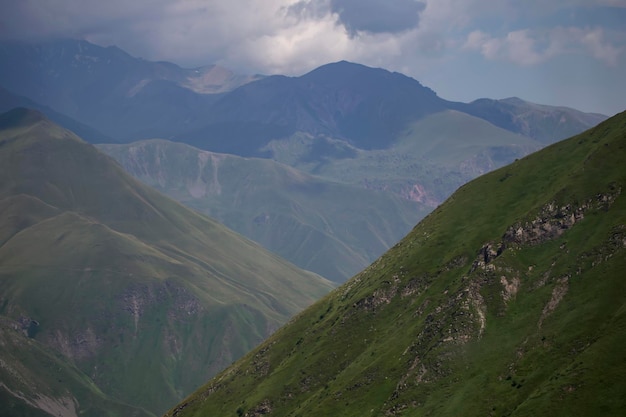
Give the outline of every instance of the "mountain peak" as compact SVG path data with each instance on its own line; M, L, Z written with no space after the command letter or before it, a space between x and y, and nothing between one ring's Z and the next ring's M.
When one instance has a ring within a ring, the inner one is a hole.
M499 101L513 105L523 105L528 104L528 102L518 97L507 97L509 98L502 99Z
M22 107L18 107L1 114L0 115L0 129L4 129L16 127L32 125L38 122L47 120L44 114L36 110Z
M352 78L357 74L376 74L380 75L383 74L388 75L392 73L387 70L380 68L369 67L365 65L342 60L337 62L325 64L311 71L302 77L314 77L318 76L325 77L329 76L338 77L348 77Z

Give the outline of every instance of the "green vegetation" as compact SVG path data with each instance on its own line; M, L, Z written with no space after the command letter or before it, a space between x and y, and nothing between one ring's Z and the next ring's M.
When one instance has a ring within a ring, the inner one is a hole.
M330 157L315 158L311 156L316 143L322 139L303 133L297 134L288 139L272 141L267 147L275 159L301 170L324 178L368 188L388 190L402 197L434 207L446 198L461 185L480 175L500 167L541 148L542 144L534 140L497 127L481 119L457 111L447 110L430 115L411 123L396 137L392 146L386 149L364 150L353 148L349 157ZM336 147L345 146L345 142L325 139Z
M0 316L0 356L2 363L0 370L0 379L3 385L0 391L0 416L37 416L64 415L71 416L81 412L90 416L114 417L122 415L144 417L155 415L142 409L118 402L106 395L82 372L67 359L38 342L24 331L19 330L27 323L9 320Z
M310 270L334 281L343 282L364 268L404 236L429 210L425 205L410 201L381 190L368 190L358 186L342 184L311 176L295 169L267 159L247 158L201 151L188 145L160 140L150 140L124 145L100 145L100 149L112 156L130 173L147 184L177 200L218 220L228 227L244 235L304 269Z
M258 347L171 410L166 416L395 416L555 416L624 415L626 411L625 351L626 337L626 211L626 113L621 113L587 132L551 146L464 185L418 225L405 238L364 271L303 312Z
M0 388L3 403L29 411L30 416L47 409L33 400L41 394L50 399L49 404L73 404L77 414L102 415L134 415L159 414L260 342L297 312L331 290L334 285L314 274L301 270L210 219L167 198L128 175L111 158L32 111L19 109L0 115L0 318L4 322L1 355L1 371L16 376L2 380Z

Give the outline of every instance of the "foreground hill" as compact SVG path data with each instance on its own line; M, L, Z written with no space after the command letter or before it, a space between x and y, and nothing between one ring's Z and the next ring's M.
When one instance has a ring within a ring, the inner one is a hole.
M125 145L99 145L100 149L112 156L132 175L184 204L207 214L234 230L252 239L275 253L301 267L338 282L344 282L369 264L405 235L415 223L423 217L430 208L422 204L404 199L386 191L371 190L321 179L267 159L246 158L203 151L184 144L160 140L148 140Z
M314 416L410 415L465 416L505 415L518 416L552 415L556 416L623 415L626 411L625 353L626 333L626 203L623 192L626 182L626 113L621 113L587 132L551 146L463 186L374 264L301 314L241 360L234 364L169 412L167 416Z
M19 109L0 115L0 312L3 336L1 398L11 398L15 407L37 408L55 415L54 406L41 406L40 398L49 398L48 404L66 404L64 415L82 414L99 415L133 414L119 411L132 406L140 413L160 413L262 340L294 314L333 288L329 281L295 267L212 220L186 208L133 179L110 158L34 111ZM102 404L106 402L119 404L117 412ZM57 377L53 377L49 368L58 369Z

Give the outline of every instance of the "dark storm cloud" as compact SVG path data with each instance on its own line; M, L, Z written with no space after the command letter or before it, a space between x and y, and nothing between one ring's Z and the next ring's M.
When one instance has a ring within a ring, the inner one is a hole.
M167 60L189 68L214 63L247 73L299 75L327 62L348 60L401 72L415 77L448 99L469 101L481 96L501 97L519 95L532 101L561 104L612 114L624 108L626 55L625 0L455 0L112 0L0 0L0 42L7 39L52 39L62 37L81 38L102 46L116 45L133 55L149 60ZM567 77L552 77L548 86L536 80L545 80L546 71L571 75ZM517 70L516 83L511 83L511 73Z
M140 22L162 19L160 14L168 0L145 0L130 2L123 0L108 0L104 2L89 0L0 0L0 39L35 39L45 37L81 37L93 34L118 31L127 29Z
M424 10L426 4L413 0L331 0L330 5L333 12L337 13L341 22L352 35L362 32L377 33L397 33L416 28L419 22L419 13Z
M416 28L419 23L420 13L425 9L425 3L414 0L302 0L288 7L289 14L303 18L319 18L331 12L338 16L338 23L344 26L351 36L355 36L360 32L365 32L373 34L382 33L396 34Z

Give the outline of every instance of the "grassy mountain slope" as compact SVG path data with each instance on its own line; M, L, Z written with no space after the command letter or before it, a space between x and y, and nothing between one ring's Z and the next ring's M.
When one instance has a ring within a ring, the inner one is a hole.
M304 272L210 219L188 209L135 180L110 158L33 111L18 109L0 116L0 275L0 314L9 320L26 323L26 330L35 342L68 363L66 371L77 368L108 397L158 414L250 349L297 312L327 292L333 285L313 273ZM10 366L24 366L37 375L37 363L24 363Z
M410 234L367 269L292 320L269 339L169 412L167 416L303 416L322 415L345 416L422 416L549 415L560 416L623 415L626 410L625 390L626 286L626 200L623 191L626 184L626 111L582 134L556 144L466 184L412 230Z
M230 228L258 242L263 246L305 269L313 271L335 281L343 282L364 268L406 234L415 223L425 215L427 207L383 191L369 190L312 177L290 167L265 159L250 159L198 150L187 145L160 140L150 140L124 145L105 145L98 147L115 158L129 173L173 198L218 220Z
M449 110L433 114L411 123L398 135L395 144L387 149L367 151L345 146L342 142L327 139L326 147L322 149L320 145L322 139L300 134L288 140L273 141L267 148L275 159L307 172L327 178L369 188L388 190L404 198L434 206L445 199L462 184L482 174L511 162L541 148L542 144L527 137L515 134L495 126L483 120L461 112Z

